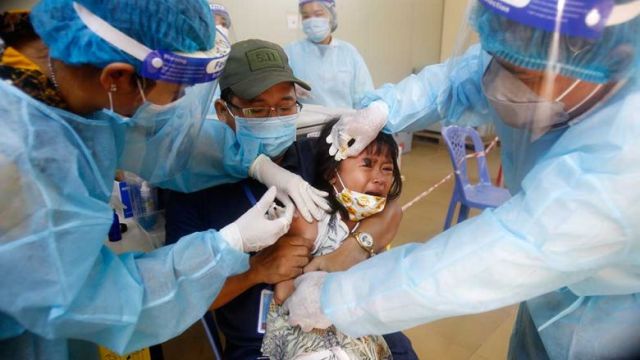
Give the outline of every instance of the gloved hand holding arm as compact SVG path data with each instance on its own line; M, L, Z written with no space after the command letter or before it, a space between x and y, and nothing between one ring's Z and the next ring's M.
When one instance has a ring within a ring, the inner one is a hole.
M324 272L310 272L302 275L295 279L294 283L295 289L294 293L285 301L284 305L289 311L291 315L288 322L293 326L300 326L304 332L308 332L314 329L325 329L333 324L322 312L320 302L323 284L328 273Z
M287 171L271 161L271 159L264 155L260 155L254 162L249 171L249 175L264 184L270 187L276 187L278 190L278 199L283 202L287 202L290 197L294 202L298 210L308 223L314 218L318 220L322 218L324 212L330 211L330 207L325 199L328 194L314 188L305 181L298 175Z

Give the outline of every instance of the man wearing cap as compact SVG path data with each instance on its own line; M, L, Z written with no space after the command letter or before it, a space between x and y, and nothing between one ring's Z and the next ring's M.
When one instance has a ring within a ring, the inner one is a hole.
M280 46L261 40L248 40L234 44L220 82L222 96L215 104L218 118L234 130L239 142L244 146L260 147L261 152L286 169L293 172L310 181L314 178L314 138L295 141L296 131L295 121L301 107L297 101L294 84L310 91L310 86L295 77L288 63L288 58ZM250 269L246 272L228 279L212 306L216 316L216 323L225 336L224 359L260 359L264 325L261 320L260 309L271 301L270 292L276 283L298 277L308 263L313 243L300 237L284 236L273 245L253 255L250 260ZM268 188L251 178L237 183L221 185L190 194L169 192L167 198L167 242L172 243L186 233L191 233L197 229L222 228L249 208ZM387 341L406 352L412 351L409 341L401 333ZM356 242L347 241L342 251L356 252L364 259L368 256ZM366 229L375 235L376 227ZM362 222L363 227L376 226Z

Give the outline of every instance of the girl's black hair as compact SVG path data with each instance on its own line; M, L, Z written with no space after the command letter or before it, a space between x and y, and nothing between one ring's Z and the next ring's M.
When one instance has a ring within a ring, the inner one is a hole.
M334 118L323 127L316 142L315 164L316 176L312 185L318 189L333 195L335 191L329 181L336 175L340 162L335 160L334 156L329 155L330 145L324 140L329 136L334 125L338 122L339 118ZM376 155L387 154L391 159L393 163L393 182L387 195L387 200L390 201L396 199L400 196L402 189L402 180L398 162L399 150L396 142L392 135L381 132L378 135L365 150ZM344 218L348 218L348 214L345 208L336 200L334 196L331 195L327 198L334 213L339 211Z

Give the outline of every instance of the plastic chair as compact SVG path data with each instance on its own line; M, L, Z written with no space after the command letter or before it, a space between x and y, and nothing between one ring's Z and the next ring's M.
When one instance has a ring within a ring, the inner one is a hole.
M218 334L218 328L215 319L214 315L208 311L201 319L202 324L209 343L216 360L222 360L222 343Z
M447 145L455 173L455 186L445 221L444 230L447 230L451 225L456 206L460 202L460 208L457 221L459 223L467 219L470 208L484 209L489 208L496 208L509 199L511 196L508 190L492 185L485 156L481 155L476 157L477 161L480 181L476 184L471 184L468 176L467 167L466 138L471 138L476 153L483 153L485 149L479 135L475 129L469 127L449 126L442 129L441 133Z

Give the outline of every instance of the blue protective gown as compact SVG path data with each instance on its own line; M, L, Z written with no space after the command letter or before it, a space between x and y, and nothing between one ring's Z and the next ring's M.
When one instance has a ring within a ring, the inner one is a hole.
M219 86L220 85L216 86L214 94L212 99L212 103L210 107L207 112L207 119L214 120L218 120L217 113L214 105L216 100L220 99L221 94L221 90Z
M310 100L304 98L298 99L303 103L319 105L334 108L355 108L359 106L366 92L373 90L373 82L366 63L356 48L348 43L334 38L329 45L319 45L305 39L286 45L284 49L288 56L290 65L296 77L308 83L312 88Z
M245 271L248 267L248 256L230 247L214 230L187 235L176 244L148 253L130 253L116 255L104 245L113 215L108 203L116 168L132 171L158 184L177 190L198 189L246 177L247 169L255 154L240 152L230 129L220 122L208 120L199 126L184 119L163 119L153 126L143 126L146 120L128 121L102 113L91 120L40 103L6 82L0 82L0 114L4 132L0 140L0 272L0 357L21 358L40 357L50 359L66 357L65 338L89 340L124 353L170 339L186 329L205 313L228 276Z
M620 358L640 349L640 251L640 153L636 145L640 135L640 83L635 73L617 92L587 113L574 126L550 132L532 143L529 131L507 127L491 108L474 120L494 121L501 140L501 152L506 180L513 197L505 204L453 227L424 244L407 244L375 257L347 271L328 275L321 300L323 310L338 328L352 336L387 333L443 318L492 310L526 300L539 332L547 352L552 359ZM390 106L390 115L387 130L394 132L407 128L418 129L440 119L470 121L474 116L467 109L477 104L482 75L491 58L477 46L453 63L431 66L395 85L387 85L369 96L364 104L381 99Z

